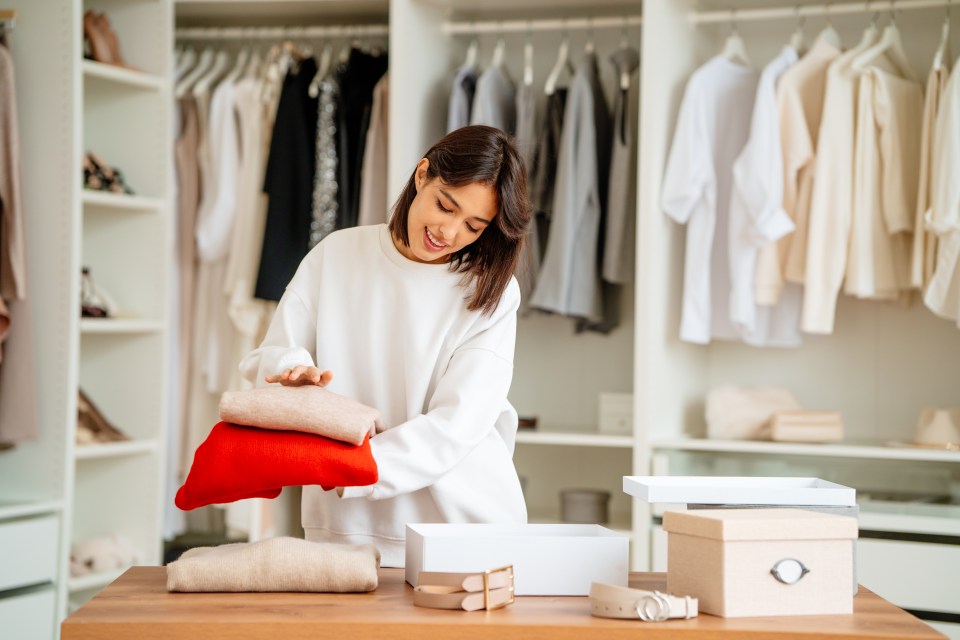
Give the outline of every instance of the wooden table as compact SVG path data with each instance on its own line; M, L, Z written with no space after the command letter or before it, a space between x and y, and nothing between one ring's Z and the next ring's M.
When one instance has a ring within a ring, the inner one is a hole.
M401 638L450 640L492 638L499 640L521 639L580 640L592 638L610 640L642 637L646 640L695 638L728 640L766 638L803 639L856 639L877 638L928 639L944 637L923 622L862 587L854 600L854 615L724 619L704 614L692 620L673 620L661 623L596 618L589 614L589 600L585 597L519 597L513 605L498 611L461 612L414 607L411 588L405 584L402 569L381 569L379 589L369 594L233 593L188 594L166 592L166 570L162 567L133 567L63 622L61 640L163 639L168 640L254 640L258 639L307 640L331 639L346 640ZM631 587L664 590L666 575L661 573L632 573Z

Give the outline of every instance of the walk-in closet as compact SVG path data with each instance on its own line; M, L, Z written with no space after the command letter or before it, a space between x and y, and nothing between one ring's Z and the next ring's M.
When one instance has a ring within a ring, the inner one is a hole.
M515 273L520 302L503 324L516 340L501 352L484 342L495 331L438 336L439 353L459 339L505 372L477 394L512 378L495 425L466 444L446 434L468 420L424 401L397 422L449 459L467 460L494 438L528 525L600 525L624 542L631 574L669 571L664 512L688 509L686 504L650 504L625 492L625 476L817 478L856 490L855 581L949 638L960 638L960 156L960 3L949 0L488 0L10 0L0 4L0 556L0 629L17 639L68 637L80 622L131 567L169 565L197 548L295 538L313 544L306 514L353 502L379 509L376 483L287 482L245 490L274 458L308 466L282 446L248 444L246 467L225 479L207 469L213 497L185 499L191 475L225 429L296 431L223 417L225 397L270 387L264 377L301 369L336 395L351 378L312 360L325 328L297 325L299 304L318 326L323 315L299 271L333 234L379 232L398 263L424 267L416 239L404 239L389 227L399 196L421 190L420 162L438 139L469 124L506 131L523 162L530 215ZM390 381L391 393L369 398L410 401L415 374L390 370L374 354L428 352L432 341L396 330L362 343L356 360ZM398 437L388 461L427 478L406 494L430 491L445 475ZM391 431L371 399L356 444L376 472L377 437ZM410 304L391 309L392 289L370 305L369 316L402 325ZM326 531L356 545L378 538L403 546L396 532L338 531ZM426 385L432 395L448 371L470 380L452 355ZM455 217L461 205L444 193L434 209ZM445 249L436 227L425 227L423 246ZM482 503L450 521L482 523ZM443 297L425 287L414 302L426 308ZM447 513L430 504L431 524ZM369 327L369 317L342 326Z

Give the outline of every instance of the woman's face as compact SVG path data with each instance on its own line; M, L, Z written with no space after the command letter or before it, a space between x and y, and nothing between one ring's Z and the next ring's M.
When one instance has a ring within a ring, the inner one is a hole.
M417 193L408 211L407 228L409 246L404 246L395 239L398 250L409 259L425 263L441 263L449 261L451 255L477 240L490 224L497 213L496 195L492 186L479 183L472 183L458 187L447 185L437 178L431 179L427 177L429 162L425 157L418 165L415 178Z

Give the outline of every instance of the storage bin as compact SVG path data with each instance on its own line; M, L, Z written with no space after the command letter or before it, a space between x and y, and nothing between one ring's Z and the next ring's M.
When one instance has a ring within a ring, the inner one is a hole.
M444 524L407 524L406 539L405 579L412 586L418 585L420 571L441 572L480 572L510 565L514 567L515 594L545 596L588 596L591 582L602 582L627 587L629 571L629 537L597 525L567 524Z
M664 514L663 527L668 533L668 591L674 595L688 595L698 598L700 611L723 617L829 614L850 614L853 609L853 541L859 535L856 518L794 509L706 509L694 511L669 511Z
M607 491L592 489L567 489L561 491L561 520L566 523L601 524L606 524L608 520L608 509L611 494Z
M58 541L59 518L53 515L32 518L0 522L0 591L52 582L57 574L56 565L59 554Z

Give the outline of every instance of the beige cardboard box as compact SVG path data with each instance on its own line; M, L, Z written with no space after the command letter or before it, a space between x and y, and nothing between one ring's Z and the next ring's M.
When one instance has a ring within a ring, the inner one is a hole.
M852 614L853 582L853 541L859 535L856 518L792 509L706 509L693 511L668 511L663 516L663 529L668 532L668 591L674 595L698 597L700 611L723 617L840 614Z

